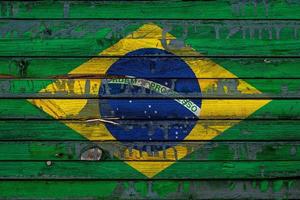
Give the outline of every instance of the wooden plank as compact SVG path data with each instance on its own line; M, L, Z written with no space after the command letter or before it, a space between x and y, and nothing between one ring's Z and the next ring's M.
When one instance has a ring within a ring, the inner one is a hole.
M247 99L232 99L228 100L224 99L204 99L202 102L202 108L204 104L207 107L215 109L202 109L201 112L200 119L242 119L246 118L255 119L299 119L300 113L300 100L294 99L280 99L272 100L269 104L261 108L260 107L262 103L266 101L262 99L249 100ZM87 99L61 99L57 100L53 99L33 99L32 102L37 104L37 101L41 101L52 102L52 105L51 109L67 109L66 112L71 109L75 109L70 114L63 112L51 112L56 119L99 119L99 108L98 110L99 100L95 99L85 100ZM0 119L50 119L49 115L45 114L43 110L34 106L26 100L20 99L0 99L0 107L1 111L0 115ZM103 119L129 119L145 119L149 120L149 117L144 115L144 113L136 113L137 109L126 109L127 114L122 117L116 116L113 112L108 116L102 116ZM142 103L146 105L155 105L155 104L167 109L170 101L173 100L163 99L137 99L133 101L137 107L142 105ZM187 120L188 119L196 119L197 116L193 117L174 112L173 116L166 113L162 113L157 117L155 117L156 120L179 119ZM120 99L116 100L110 99L110 101L117 101L120 103L128 103L130 99ZM250 116L248 111L253 107L260 110ZM108 107L107 99L100 100L103 110L107 104ZM88 106L82 111L78 109L83 107L83 106ZM76 110L81 113L76 114ZM221 110L222 108L222 112L218 112Z
M37 57L19 57L8 58L0 57L0 78L17 78L40 79L45 79L66 78L72 76L66 74L88 60L90 60L91 69L92 69L100 63L108 62L113 58L97 57L91 60L91 57L74 57L70 58L66 57L45 57L41 58ZM211 57L207 58L201 57L186 57L185 60L189 62L207 62L210 60L218 64L231 72L241 79L261 78L277 78L281 79L290 78L300 78L300 71L297 69L300 64L300 58L294 57L227 57L223 58ZM197 74L192 77L183 73L182 69L178 68L177 70L181 78L228 78L225 74L220 72L218 73L209 74L201 73L201 77ZM100 77L105 74L104 69L98 71L97 76L93 70L92 70L86 69L85 74L82 74L81 78L87 78L87 76L96 77ZM176 58L168 57L169 58L163 57L158 58L148 57L141 57L145 61L155 61L159 59L163 60L167 59L172 62ZM126 62L130 62L135 58L128 57L123 58ZM165 74L163 76L159 77L156 74L156 78L177 78L175 77L170 77ZM153 78L153 76L150 72L149 74L144 74L144 78ZM80 79L80 75L72 75Z
M300 6L298 1L271 0L269 1L248 1L236 0L238 1L222 0L205 1L203 0L190 2L188 1L147 1L103 1L76 1L72 0L66 1L50 1L52 2L38 0L40 1L3 1L1 4L1 17L4 18L107 18L105 19L114 18L135 19L139 18L180 19L188 19L235 18L265 18L267 19L272 18L279 19L300 18L299 12L300 10Z
M122 78L100 78L102 86L100 90L95 89L94 84L99 82L99 79L24 79L5 79L0 80L0 98L88 98L115 98L130 98L134 99L141 98L174 98L197 98L202 97L202 99L230 98L243 98L247 99L270 98L274 99L279 98L300 98L300 79L234 79L230 78L224 79L208 79L174 78L151 79L139 78ZM245 82L257 87L262 92L255 94L249 94L249 90L241 85ZM201 91L196 92L194 88L181 87L177 85L193 85L195 82L201 86ZM39 91L41 88L45 88L52 83L51 90L45 90ZM147 83L144 87L139 84L143 81Z
M126 165L124 162L111 162L70 161L0 161L0 178L3 179L53 179L53 180L60 179L83 179L87 180L98 179L98 180L105 179L117 180L124 179L140 179L145 177L127 165L135 161L128 161ZM168 168L153 178L154 179L237 179L249 179L253 178L257 179L270 178L294 178L299 176L300 172L300 161L237 161L233 162L211 161L196 162L188 161L177 161L174 165ZM151 168L147 166L143 173L153 173ZM160 162L155 164L163 166L169 162L168 161ZM151 162L146 161L140 165L151 165Z
M5 199L18 197L34 199L47 199L51 198L68 199L90 199L97 198L114 199L118 198L123 199L182 199L190 198L197 199L233 199L238 197L244 199L297 199L300 194L300 183L299 179L283 179L273 180L260 180L186 180L182 181L162 180L153 180L139 181L135 180L119 181L103 181L99 180L95 181L91 180L83 181L79 180L65 181L51 181L47 180L39 181L23 181L17 180L11 181L5 180L0 182L0 187L2 191L0 197Z
M128 36L126 40L119 44L118 48L112 49L108 52L103 52L101 56L124 55L120 52L127 52L134 44L138 45L147 41L158 41L155 43L180 56L193 56L201 54L207 56L295 56L299 56L299 33L300 22L296 20L281 21L279 20L207 20L167 20L163 21L147 20L89 20L0 20L0 34L2 37L0 40L0 56L94 56L116 43L121 39ZM141 27L146 24L138 34L130 34L134 31ZM166 31L172 33L177 39L165 35ZM154 26L157 33L153 34L142 34L153 32ZM163 29L157 29L158 25Z
M27 161L34 160L62 160L66 161L71 160L91 160L114 161L118 160L127 161L131 160L136 161L154 160L159 161L174 161L178 160L177 154L180 153L174 148L172 153L167 157L158 156L166 152L166 147L172 147L176 145L180 149L187 150L188 153L193 153L184 158L185 161L233 161L237 160L244 161L262 161L266 160L279 161L300 161L300 141L278 142L261 142L263 141L250 142L214 141L206 142L202 141L188 142L184 141L179 143L177 142L138 142L134 141L126 142L109 141L105 142L75 141L65 141L61 142L53 141L9 141L5 142L0 142L0 161L12 160L10 161L19 160ZM135 157L128 157L127 154L133 149L146 151L147 157L142 154ZM158 149L165 149L160 151Z
M226 127L232 127L224 133L213 139L216 140L227 140L259 141L266 141L273 140L271 141L292 140L300 140L300 122L297 120L244 120L237 124L238 121L232 120L199 120L198 123L202 124L205 128L197 132L198 136L205 135L209 136L214 134L215 127L219 127L222 131ZM17 140L21 141L28 140L41 140L45 141L50 140L62 141L66 140L81 141L86 139L63 124L70 124L74 126L78 126L89 127L92 122L64 120L0 120L0 141L13 141ZM134 120L136 121L124 121L121 125L126 130L130 129L130 127L138 125L142 127L149 127L150 125L154 128L164 131L168 131L170 127L182 124L187 125L195 122L184 121L184 122L174 120L170 121L166 120L162 121L156 121L152 120L142 121ZM90 134L87 136L99 135L98 140L105 141L110 139L106 137L100 131L95 129L96 130L90 130ZM190 137L190 140L201 140L201 137ZM97 122L98 126L102 126L100 122Z

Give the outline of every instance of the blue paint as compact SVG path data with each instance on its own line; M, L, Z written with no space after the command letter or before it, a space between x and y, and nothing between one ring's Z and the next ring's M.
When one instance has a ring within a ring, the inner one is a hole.
M110 67L107 72L108 75L117 75L132 76L138 78L152 77L147 79L166 86L170 86L171 82L170 78L179 77L194 77L195 79L177 81L174 90L178 92L189 91L193 91L201 94L201 91L195 75L188 65L179 57L171 53L164 50L150 48L148 49L140 49L129 53L125 56L134 56L129 59L127 58L121 58ZM183 106L172 99L99 99L100 115L104 117L116 117L122 119L156 119L181 118L192 119L196 119L196 116ZM190 132L196 124L196 120L192 123L191 121L188 125L183 122L179 122L176 126L170 124L167 134L162 131L168 127L157 128L133 126L129 129L122 126L118 126L107 123L106 126L112 135L118 140L142 140L146 141L165 140L171 140L182 141ZM126 89L126 85L116 84L109 84L109 89L111 94L117 94L122 92ZM141 91L141 88L134 86L129 93L137 93ZM201 98L192 101L201 108ZM103 86L101 86L99 92L100 97L105 91ZM144 55L149 55L152 57L150 58L141 57ZM164 77L167 79L162 79L158 77ZM104 104L107 106L100 106ZM150 92L148 89L146 92Z

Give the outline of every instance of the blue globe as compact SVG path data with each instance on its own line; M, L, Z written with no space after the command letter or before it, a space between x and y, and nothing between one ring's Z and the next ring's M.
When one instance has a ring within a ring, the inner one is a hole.
M188 109L173 99L135 99L137 98L127 99L122 98L116 99L100 98L99 103L100 115L104 117L115 117L120 119L118 125L106 123L106 127L117 140L134 141L132 140L153 141L160 141L167 140L182 141L191 131L197 122L197 116ZM177 80L172 89L178 92L183 92L187 90L201 94L201 89L193 71L190 68L181 58L167 51L154 48L146 48L130 52L113 64L107 71L107 75L124 76L130 76L149 80L167 87L172 85L172 78L190 78L188 81L183 79ZM99 90L99 96L103 96L105 91L109 90L110 94L117 94L122 93L128 88L123 84L109 84L107 89L102 84ZM141 88L137 86L130 87L130 94L137 94L141 92ZM201 98L191 99L197 106L201 108ZM182 120L174 121L173 118L187 119L186 121ZM150 94L150 90L144 89L143 91ZM123 121L127 119L135 119L130 121ZM164 97L163 95L158 93L157 95Z

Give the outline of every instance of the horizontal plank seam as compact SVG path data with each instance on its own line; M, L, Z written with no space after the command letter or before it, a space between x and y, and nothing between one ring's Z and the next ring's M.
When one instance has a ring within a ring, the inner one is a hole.
M300 94L296 96L298 97L290 96L286 95L285 97L281 97L280 95L276 96L272 96L266 93L265 96L256 96L250 97L252 96L238 97L226 97L225 95L221 97L209 97L201 96L197 97L188 95L182 96L172 96L168 97L168 96L163 97L157 96L142 97L134 96L126 96L124 97L120 96L112 97L114 96L106 97L108 96L92 97L62 96L55 96L55 94L52 95L55 97L47 96L43 96L40 94L38 94L42 96L24 96L19 95L13 96L3 96L3 94L0 94L0 99L6 100L15 99L23 100L30 99L49 99L53 100L58 99L62 100L67 99L65 100L72 99L74 100L79 99L87 99L85 100L94 99L122 99L124 100L129 99L136 100L134 99L141 100L145 100L149 99L150 100L154 99L159 100L163 100L176 98L181 99L189 99L194 100L192 99L213 100L264 100L300 100Z
M200 160L195 159L191 160L191 159L184 160L180 159L157 159L153 160L149 159L150 160L146 160L140 159L142 160L136 159L117 159L119 160L104 159L93 161L95 160L80 160L80 158L76 159L72 159L68 160L64 159L41 159L25 160L5 159L0 159L0 165L1 163L10 162L15 162L16 164L19 162L46 162L51 161L52 163L51 165L57 161L62 162L68 163L72 162L74 163L78 162L91 163L109 163L136 162L141 163L145 162L152 163L175 163L192 163L190 162L197 163L210 163L214 162L225 163L248 162L253 162L251 163L258 162L270 162L274 163L279 162L299 162L300 160L296 159L291 159L281 160L279 159L269 160L239 159L233 160L235 159L227 160L218 160L198 159ZM1 165L0 168L1 170Z
M161 18L163 17L156 18L144 17L146 18L131 17L121 18L117 18L93 17L80 18L76 17L69 17L65 18L63 17L51 18L47 17L43 18L35 17L0 17L1 22L2 21L13 21L11 20L18 21L35 21L39 20L56 21L61 21L59 20L65 21L80 20L84 21L89 20L93 20L114 21L134 21L132 20L141 21L150 21L148 20L155 21L163 20L166 21L207 21L256 21L254 22L261 21L300 21L300 18L258 18L254 17L250 18L240 18L242 17L236 18Z
M17 143L34 142L32 143L39 142L44 142L63 143L74 142L78 143L82 142L91 143L96 143L101 142L101 143L122 142L127 143L144 142L148 142L145 144L162 143L167 143L171 142L178 143L178 140L151 140L151 142L148 141L150 140L91 140L85 139L87 140L81 139L77 139L79 140L73 139L62 140L48 139L18 139L19 140L13 139L0 139L0 143ZM268 140L263 140L259 139L257 140L253 139L245 140L240 139L234 140L235 139L227 140L222 139L214 140L216 139L206 140L184 140L179 142L179 146L180 144L191 143L200 143L198 142L207 143L226 143L224 144L232 143L236 144L237 143L242 143L240 144L247 143L256 143L254 144L261 143L278 143L295 144L295 143L300 145L300 140L281 139L277 140L265 138Z
M36 56L32 55L28 56L29 55L21 56L5 56L0 54L0 59L3 58L23 58L21 59L30 58L42 58L40 59L55 58L63 59L66 58L87 58L85 59L95 58L141 58L139 57L146 58L154 58L158 57L163 58L170 58L174 57L175 58L177 56L164 56L156 55L132 56L114 55L116 56L100 55L102 56L97 55L85 56L63 56L65 55L57 56ZM300 56L286 55L277 56L265 55L204 55L200 56L188 55L180 55L180 57L185 58L246 58L291 58L300 59Z
M147 122L154 121L171 121L175 123L177 121L183 122L196 121L238 121L243 120L243 122L248 121L256 121L258 122L269 121L284 122L294 121L299 122L300 118L293 118L289 117L291 118L269 118L257 119L245 118L247 119L241 118L236 118L232 119L228 118L220 119L201 119L199 120L195 119L191 119L171 118L172 119L160 118L162 119L156 118L157 119L152 118L151 120L145 118L135 119L118 119L118 121L144 121L142 122L147 121ZM25 118L24 117L20 118L16 118L12 117L8 118L1 118L1 115L0 118L0 122L4 121L51 121L66 122L66 121L70 122L75 121L73 122L78 122L89 123L87 122L88 118L71 118L67 119L41 118L35 118L31 117Z
M248 178L197 178L199 179L191 178L187 178L185 177L181 179L179 178L155 178L155 177L151 179L147 178L135 178L137 179L123 178L95 178L89 177L77 178L71 177L73 178L57 178L59 177L53 178L42 177L40 178L30 178L32 179L20 177L21 178L6 178L0 177L1 182L2 181L113 181L117 180L124 181L172 181L214 181L218 180L223 181L234 181L253 180L257 181L264 180L300 180L300 176L290 176L286 177L276 177Z

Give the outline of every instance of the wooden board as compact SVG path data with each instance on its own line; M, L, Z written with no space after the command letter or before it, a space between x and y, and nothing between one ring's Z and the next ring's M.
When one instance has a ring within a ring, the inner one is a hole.
M75 78L101 78L105 75L104 68L100 69L98 73L94 74L92 70L87 69L84 74L68 75L68 73L78 66L90 59L95 58L90 61L91 66L95 66L99 63L107 62L113 58L108 58L96 56L96 57L26 57L12 57L10 58L0 57L0 70L1 78L12 79L18 78L35 79L55 79L62 78L60 79ZM241 79L269 79L267 78L276 79L285 79L300 78L300 74L298 67L300 64L300 58L296 57L270 57L266 56L256 57L232 57L228 56L223 58L217 57L211 57L207 58L203 57L190 57L184 58L190 62L198 62L211 60L238 76ZM219 73L195 75L196 78L228 78L225 73ZM154 61L159 58L143 57L141 59L148 61ZM181 74L181 77L168 77L171 78L195 78L185 74ZM144 74L145 78L152 78L151 74ZM128 58L122 58L129 62L134 58L126 57ZM183 71L178 68L179 73ZM166 78L164 75L159 78ZM163 60L167 58L160 58ZM168 58L171 60L175 58ZM115 59L121 58L120 56Z
M267 105L252 115L248 117L248 108L256 105L265 101L264 99L246 100L233 99L227 100L206 99L202 101L204 103L208 106L216 108L207 111L203 111L200 119L243 119L247 117L250 119L300 119L300 107L299 109L300 100L296 99L282 100L273 100ZM40 109L34 106L26 100L22 99L0 99L1 108L0 119L49 119L52 118ZM88 110L77 114L72 111L70 115L63 112L54 114L56 119L99 119L99 114L98 110ZM82 106L82 103L86 103L87 99L78 99L74 100L70 99L60 99L55 102L61 103L66 106L71 106L70 109L77 107ZM164 99L137 99L133 101L138 105L143 103L150 104L156 104L165 106L168 105L168 100ZM102 116L102 118L117 120L145 119L149 120L148 116L140 114L141 115L131 115L127 117L120 118L113 114L106 116ZM194 117L187 117L187 115L175 115L165 116L163 112L161 116L154 119L160 120L175 119L182 120L197 119ZM92 109L98 108L98 99L89 99L87 110L89 107ZM120 99L119 102L129 102L130 99ZM55 99L41 99L41 101L47 101L51 100L55 101ZM105 106L107 100L103 99L103 105ZM216 113L222 108L223 113ZM31 100L36 103L39 99L35 99ZM134 110L129 111L127 112L134 112Z
M145 179L145 176L134 170L123 162L109 162L65 161L1 161L0 179L21 179L50 179L54 180L61 179L65 180L67 179L104 180L111 179L116 180L129 179ZM298 177L300 173L299 168L300 161L257 161L253 162L247 161L197 161L177 161L176 165L172 165L156 176L152 179L238 179L250 178L254 179L275 178L294 178ZM162 166L174 161L159 161L157 164ZM141 165L152 164L156 161L143 161ZM145 169L148 173L152 173L154 169L149 168ZM129 164L134 161L126 161Z
M300 3L294 0L263 0L161 1L90 1L86 0L28 1L0 1L0 199L237 199L299 199L300 153L300 39Z
M163 46L164 48L181 56L197 56L201 55L208 56L299 56L299 30L300 22L296 20L273 20L271 21L265 20L166 20L162 21L158 20L91 20L42 20L38 19L34 20L2 20L0 22L0 33L3 37L0 40L0 56L68 56L95 56L102 51L101 56L124 56L120 52L125 52L135 44L140 44L149 40ZM119 47L113 48L108 52L102 52L105 49L115 44L121 39L126 37L126 41L122 42ZM142 31L137 34L130 34L142 27ZM154 32L155 36L148 34L143 34L146 32ZM172 35L165 35L168 33Z
M173 180L150 180L146 181L138 180L129 181L123 180L118 181L84 180L61 181L41 180L19 181L13 180L1 181L0 186L3 190L0 195L0 197L5 198L20 196L31 199L56 198L67 198L82 199L87 198L114 199L118 198L127 199L147 199L151 198L158 199L182 199L188 197L198 199L212 199L221 198L231 199L239 197L249 199L281 199L279 198L296 199L299 197L299 190L300 184L298 179L279 179L275 180L265 179L260 180L184 180L179 181Z
M160 158L159 155L167 152L159 152L159 149L164 147L177 145L181 148L194 153L183 158L184 161L262 161L266 160L279 161L300 161L300 156L299 152L300 148L300 142L296 141L275 142L263 141L241 141L235 142L229 141L193 141L186 141L179 144L176 142L157 142L127 141L122 143L115 141L97 141L93 142L85 141L64 141L60 142L56 141L2 141L0 144L0 161L9 161L19 160L28 161L33 160L37 161L50 160L73 161L80 160L103 161L145 161L145 159L160 161L178 161L177 150L174 148L171 156L167 156ZM141 150L146 149L148 159L142 152L137 156L132 158L127 156L127 151L131 151L135 149ZM111 145L114 148L106 148Z
M176 78L156 78L155 80L168 85L157 85L153 81L153 88L150 84L151 91L147 91L146 88L141 88L137 86L140 81L150 81L145 78L118 78L109 79L105 78L100 78L102 85L102 89L98 92L94 85L99 79L51 79L12 79L0 80L0 97L5 98L24 98L28 99L37 98L52 98L91 99L116 99L120 98L143 99L157 99L164 98L168 99L185 98L220 99L279 99L294 99L300 97L300 79L239 79L235 78L217 79L208 78L206 79ZM198 82L206 86L204 91L196 91L191 88L181 87L177 87L178 84L184 84L188 85L194 82ZM251 84L259 88L261 92L256 94L249 94L248 89L242 87L243 81ZM123 85L121 90L115 91L110 88L111 82L122 83ZM46 88L49 84L53 85L54 90L42 90L37 93L41 88ZM94 90L96 92L90 92Z
M165 19L201 19L224 18L245 18L288 19L290 18L299 19L300 15L298 14L300 10L298 1L271 0L269 1L244 1L240 0L236 1L224 0L205 1L203 0L191 2L187 1L146 1L141 2L137 1L130 2L126 1L88 1L76 0L48 2L39 0L34 2L33 0L21 2L17 1L5 1L1 3L1 18L78 18L82 19L87 18L104 18L108 19L117 18L134 19L138 18Z
M190 137L190 140L201 140L200 136L203 135L211 136L217 131L216 128L225 129L225 127L232 127L224 133L214 138L214 140L229 141L271 141L300 140L300 124L299 120L245 120L237 124L238 120L199 120L198 123L202 124L206 128L197 132L198 136ZM78 133L73 131L64 124L68 124L87 127L91 126L91 124L96 124L100 126L104 124L96 121L92 122L89 122L77 120L28 120L30 119L10 120L0 120L0 141L45 141L49 140L56 141L66 141L64 140L81 141L86 139ZM155 120L139 121L136 120L132 121L123 121L124 130L129 129L134 125L139 125L143 127L151 126L154 128L160 129L163 131L168 131L168 125L171 126L181 124L181 120L165 120L163 121ZM100 135L91 141L109 141L111 138L106 137L98 130L91 130L87 136ZM185 121L184 124L187 125L194 122Z

